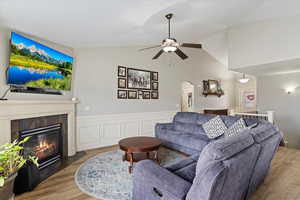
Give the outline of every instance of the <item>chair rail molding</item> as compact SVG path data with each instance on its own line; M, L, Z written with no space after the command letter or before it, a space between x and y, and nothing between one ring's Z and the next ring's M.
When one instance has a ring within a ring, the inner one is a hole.
M97 115L89 116L77 116L77 149L79 151L91 149L101 147L107 146L116 145L120 139L128 137L141 136L154 136L154 128L156 123L160 123L171 122L173 118L177 111L163 111L159 112L154 112L132 113L110 114Z

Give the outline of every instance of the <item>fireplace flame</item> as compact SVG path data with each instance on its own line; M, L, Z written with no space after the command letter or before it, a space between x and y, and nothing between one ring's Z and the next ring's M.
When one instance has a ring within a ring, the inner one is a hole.
M56 152L56 145L54 143L50 143L46 140L42 140L44 141L40 141L39 143L34 149L35 152L37 157L40 159L46 158L47 157L52 154Z

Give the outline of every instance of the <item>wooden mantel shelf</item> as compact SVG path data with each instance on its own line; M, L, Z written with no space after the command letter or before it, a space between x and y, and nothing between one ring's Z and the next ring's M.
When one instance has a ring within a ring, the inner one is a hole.
M76 100L77 101L67 100L2 100L1 102L0 100L0 105L7 105L18 104L16 105L23 104L76 104L80 102Z

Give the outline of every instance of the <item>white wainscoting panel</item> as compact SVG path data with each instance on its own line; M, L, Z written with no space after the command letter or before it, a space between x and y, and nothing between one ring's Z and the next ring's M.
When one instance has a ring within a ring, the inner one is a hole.
M117 143L119 138L121 137L121 124L116 122L117 123L113 122L115 123L104 123L102 126L102 134L100 134L100 142L101 146L106 146L113 145Z
M98 142L99 140L100 142L100 130L98 125L93 125L89 126L84 126L80 127L78 131L85 134L78 134L77 142L78 141L80 141L81 147L82 149L91 148L95 148L99 145Z
M118 144L118 141L123 138L137 136L154 136L154 129L156 123L164 123L171 122L173 118L177 111L164 111L162 112L157 112L135 113L115 114L111 114L92 116L81 116L77 117L77 150L79 151L101 147L113 145Z

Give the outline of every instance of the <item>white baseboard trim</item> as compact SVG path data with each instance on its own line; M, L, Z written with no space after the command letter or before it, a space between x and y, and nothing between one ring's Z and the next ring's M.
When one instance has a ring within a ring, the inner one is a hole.
M163 111L159 112L155 112L133 113L109 114L98 115L88 116L77 116L77 132L76 130L77 138L77 151L79 151L102 147L118 144L118 141L123 138L135 136L154 136L154 128L156 123L160 123L171 122L173 118L177 111Z

